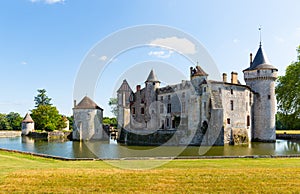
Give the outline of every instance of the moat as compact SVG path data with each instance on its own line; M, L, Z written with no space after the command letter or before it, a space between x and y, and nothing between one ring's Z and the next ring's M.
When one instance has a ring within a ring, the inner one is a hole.
M138 157L172 157L176 156L183 157L212 156L237 156L260 155L287 155L300 154L300 140L278 140L274 143L260 143L254 142L248 145L238 145L232 146L228 145L222 146L202 147L199 155L199 146L193 146L183 147L161 146L157 147L151 146L126 146L118 144L115 140L103 141L90 141L86 143L76 141L54 142L39 139L34 139L27 137L2 137L0 140L0 148L44 154L69 158L95 158L112 159ZM202 155L201 151L204 151L209 150Z

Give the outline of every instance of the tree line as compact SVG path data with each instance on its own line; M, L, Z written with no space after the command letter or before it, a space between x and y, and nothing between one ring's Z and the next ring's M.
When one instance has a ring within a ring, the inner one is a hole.
M277 81L276 90L276 96L278 103L278 111L276 117L276 125L277 129L296 129L294 130L300 129L300 45L297 49L297 61L290 64L287 68L284 76L279 76Z

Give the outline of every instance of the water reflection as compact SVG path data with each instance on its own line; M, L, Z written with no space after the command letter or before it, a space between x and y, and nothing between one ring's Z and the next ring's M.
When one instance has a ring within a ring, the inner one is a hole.
M74 142L70 141L60 142L52 142L42 139L34 139L27 137L12 137L10 138L0 138L0 147L2 148L22 151L39 153L72 158L115 158L138 157L170 157L174 156L184 148L182 147L177 147L167 146L156 148L157 147L145 146L126 146L118 144L115 140L102 141ZM276 143L252 143L248 145L241 145L231 146L227 145L223 146L214 146L205 153L206 156L228 156L261 155L283 155L300 154L300 141L286 140L277 140ZM199 156L199 147L195 146L190 146L183 150L180 156Z

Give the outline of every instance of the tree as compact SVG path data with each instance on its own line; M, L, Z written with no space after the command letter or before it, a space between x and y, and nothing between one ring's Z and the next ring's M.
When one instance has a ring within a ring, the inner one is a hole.
M74 119L73 115L66 118L69 120L69 130L73 130L73 127Z
M111 112L113 113L116 118L118 114L118 102L117 98L110 98L109 103L108 103L111 108Z
M38 94L35 98L34 96L35 105L36 103L35 107L39 107L41 105L53 105L49 102L51 101L51 97L50 99L46 94L46 90L44 89L38 89L37 92L38 90Z
M64 121L62 115L61 116L56 108L56 107L48 105L39 105L37 108L32 110L32 112L31 116L35 123L35 128L39 130L44 130L49 131L60 130L66 127L66 123Z
M11 126L10 126L5 114L1 114L0 112L0 130L11 130Z
M9 123L11 129L14 130L20 130L21 128L21 124L23 119L20 115L19 113L11 112L10 113L6 115L7 122Z
M297 57L297 62L293 62L287 67L286 72L284 76L279 76L277 82L276 91L276 95L278 103L278 110L279 112L277 116L278 121L284 126L288 129L293 129L300 128L300 45L297 49L298 56Z
M103 122L104 125L107 125L117 127L117 119L115 118L104 117L102 122Z

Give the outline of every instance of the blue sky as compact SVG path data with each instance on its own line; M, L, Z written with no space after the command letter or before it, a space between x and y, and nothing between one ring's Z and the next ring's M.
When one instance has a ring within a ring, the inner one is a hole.
M259 37L258 27L262 25L262 41L263 47L271 63L279 69L279 74L283 75L287 65L296 60L296 48L300 43L300 13L298 9L300 5L300 1L295 0L279 1L262 1L256 0L247 2L230 0L226 1L218 1L184 0L180 1L170 0L67 0L1 0L0 5L0 79L1 83L0 108L0 113L18 112L23 115L35 106L33 100L37 89L44 88L62 114L71 115L73 102L73 89L76 76L87 53L100 41L109 35L121 29L136 25L153 24L172 26L191 35L201 42L214 60L221 73L235 71L239 72L239 79L243 80L242 71L249 65L249 53L258 51ZM107 104L109 97L114 95L114 90L121 79L122 72L118 71L120 64L128 68L145 60L163 60L169 63L173 62L188 68L189 63L172 53L168 58L168 51L156 48L141 48L119 56L107 69L106 76L110 75L115 79L100 79L95 94L94 99L105 111L104 115L111 116L110 109ZM130 87L135 88L135 84L144 82L137 79ZM160 76L171 76L167 74L157 72ZM183 72L188 77L188 69Z

